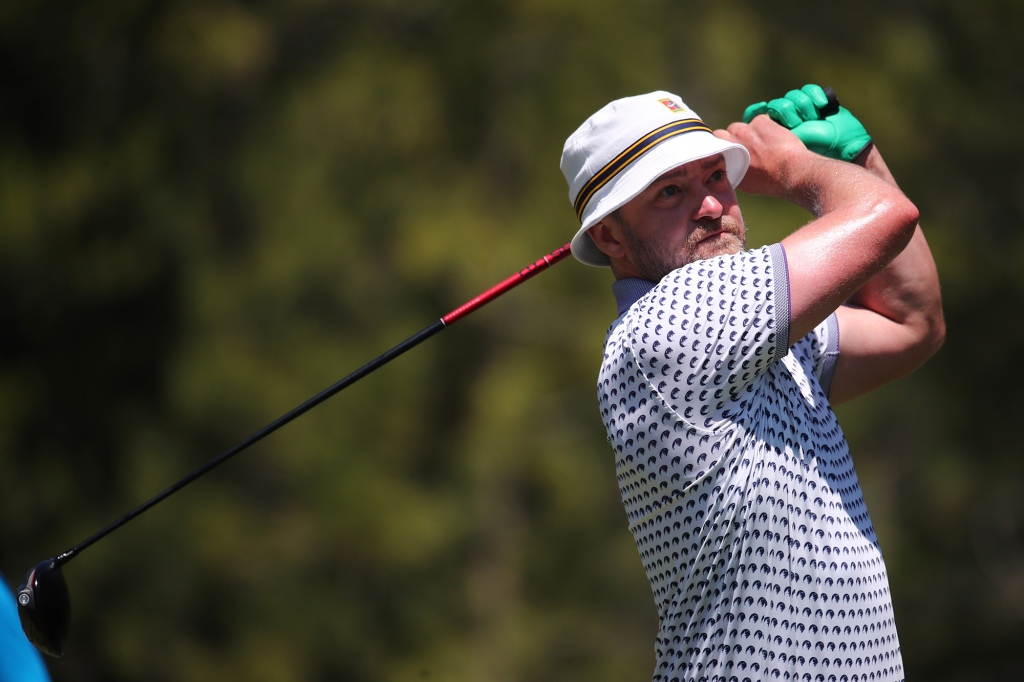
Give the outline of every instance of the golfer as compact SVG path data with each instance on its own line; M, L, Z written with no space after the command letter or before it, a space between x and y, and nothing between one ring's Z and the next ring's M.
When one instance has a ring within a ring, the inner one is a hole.
M912 372L936 352L945 337L938 277L913 204L901 193L860 121L815 85L749 107L743 121L713 132L676 94L657 92L613 101L589 118L565 143L561 164L580 225L571 250L582 263L612 268L618 313L607 334L598 383L599 406L613 452L621 498L659 613L654 680L903 680L904 673L885 565L843 434L831 407ZM735 189L791 201L813 217L779 242L749 251Z

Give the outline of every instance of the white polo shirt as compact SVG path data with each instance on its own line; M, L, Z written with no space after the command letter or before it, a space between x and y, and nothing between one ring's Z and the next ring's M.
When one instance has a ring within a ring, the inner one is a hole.
M654 680L903 680L903 667L882 554L864 502L845 438L826 397L838 350L838 326L834 314L789 348L789 286L784 249L777 244L739 254L698 261L670 273L660 283L620 279L614 286L621 313L608 332L598 386L601 413L614 451L620 495L660 613Z

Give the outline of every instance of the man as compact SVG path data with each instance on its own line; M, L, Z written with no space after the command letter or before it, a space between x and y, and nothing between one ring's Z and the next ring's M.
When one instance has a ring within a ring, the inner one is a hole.
M938 277L913 204L901 193L860 122L814 85L748 108L745 121L713 132L676 96L662 91L618 100L598 111L566 141L561 164L581 226L571 245L581 262L612 268L619 315L608 332L598 386L600 409L615 456L620 495L660 613L653 680L901 680L903 669L885 567L846 443L831 407L915 370L940 347L944 336ZM735 189L785 199L808 210L814 219L778 243L749 251Z

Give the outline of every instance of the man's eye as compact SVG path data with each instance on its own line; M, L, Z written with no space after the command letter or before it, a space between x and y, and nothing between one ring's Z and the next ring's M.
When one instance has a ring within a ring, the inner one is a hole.
M719 182L728 178L727 173L725 169L719 170L712 174L711 178L712 182Z
M672 185L670 185L663 188L659 193L660 196L669 197L674 196L679 193L679 187Z

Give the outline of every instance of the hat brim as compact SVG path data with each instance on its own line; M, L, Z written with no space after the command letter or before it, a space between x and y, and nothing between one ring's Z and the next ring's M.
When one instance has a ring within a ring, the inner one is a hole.
M658 178L669 171L691 162L720 154L725 157L727 173L733 188L741 182L749 166L749 152L741 145L724 141L708 132L692 132L663 142L637 159L624 171L603 187L592 197L582 218L581 226L571 242L571 250L575 258L585 264L600 267L610 266L609 259L596 245L587 232L602 219L640 194Z

